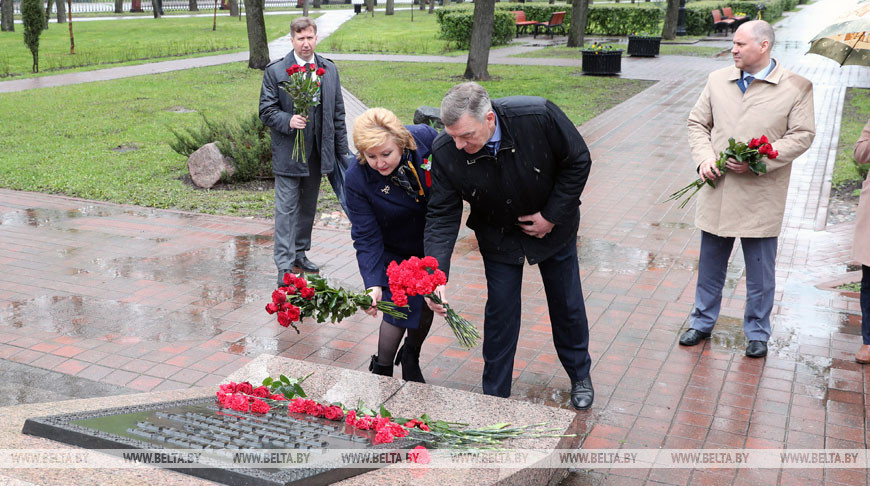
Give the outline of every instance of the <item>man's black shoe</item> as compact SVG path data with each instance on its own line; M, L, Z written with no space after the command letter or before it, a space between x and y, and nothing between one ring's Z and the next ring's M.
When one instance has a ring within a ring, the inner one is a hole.
M766 357L768 350L767 343L764 341L754 340L750 340L745 353L747 357L757 358Z
M711 333L705 332L700 331L696 329L689 329L680 337L679 344L685 346L694 346L701 342L701 340L709 338L711 335Z
M319 273L319 267L308 259L306 256L302 255L301 257L297 257L296 261L294 262L294 266L300 270L306 273Z
M585 410L590 408L594 399L594 391L590 376L587 377L579 381L572 383L571 392L571 403L574 408L580 410Z
M288 273L293 274L293 271L290 269L283 269L278 272L277 281L277 286L279 287L283 287L287 285L284 281L284 275Z

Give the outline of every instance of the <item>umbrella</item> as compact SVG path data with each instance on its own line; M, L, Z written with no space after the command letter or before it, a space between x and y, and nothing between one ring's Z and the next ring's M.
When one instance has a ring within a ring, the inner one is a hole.
M808 52L824 56L834 60L843 65L859 65L870 66L870 4L859 7L842 17L824 29L810 41L811 45Z

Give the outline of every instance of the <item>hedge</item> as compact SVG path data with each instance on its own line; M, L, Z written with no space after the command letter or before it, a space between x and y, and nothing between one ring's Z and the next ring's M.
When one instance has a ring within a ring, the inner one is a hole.
M470 47L473 19L473 9L464 8L458 9L452 7L448 9L435 10L439 12L438 19L440 26L440 35L442 39L455 43L459 49L466 49ZM508 11L496 9L491 45L507 45L513 38L515 34L515 16Z
M626 35L638 32L660 32L664 21L664 2L642 2L644 3L598 4L590 5L586 33L602 35ZM722 0L689 1L686 5L686 28L689 35L704 35L713 29L711 10L731 7L734 13L744 12L751 18L756 18L758 10L756 5L760 3L766 5L761 17L770 22L778 20L785 12L795 8L800 0L755 0L751 1L739 0L732 1ZM498 2L495 11L523 10L528 20L537 21L547 21L553 12L565 11L565 29L569 28L572 6L568 4L552 5L545 3L516 3ZM474 4L449 5L435 11L443 30L443 17L454 12L473 10Z
M664 19L664 10L652 3L644 3L634 4L613 4L591 5L587 21L587 32L609 35L626 35L638 32L656 32L661 30L661 26ZM524 11L527 19L533 21L548 21L552 13L565 10L566 14L564 21L565 29L569 29L572 6L564 4L560 5L521 3L509 3L501 2L496 4L496 12L502 11L507 12L518 10ZM463 5L451 6L436 10L436 14L443 30L443 17L453 12L471 11L474 5ZM511 15L510 19L512 25L515 18Z

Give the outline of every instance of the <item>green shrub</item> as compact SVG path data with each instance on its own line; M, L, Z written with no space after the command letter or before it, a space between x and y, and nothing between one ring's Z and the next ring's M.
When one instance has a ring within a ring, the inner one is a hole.
M455 44L458 49L468 49L470 44L473 20L473 9L464 8L451 11L439 16L439 21L441 28L441 38ZM494 16L494 22L491 45L507 45L513 38L515 33L515 18L510 12L497 9Z
M33 60L32 67L32 72L37 73L38 69L39 38L44 26L43 21L44 9L40 0L22 0L20 7L24 29L24 41L31 52Z
M233 177L221 176L225 183L244 182L256 179L272 177L271 152L271 141L269 132L255 113L241 119L237 124L212 122L203 115L203 124L198 128L179 131L169 127L176 139L168 144L176 153L187 157L206 144L215 142L222 154L233 159L235 170Z
M744 1L703 0L686 4L686 18L687 34L692 35L704 35L713 29L713 23L711 11L725 7L731 7L733 13L743 12L753 19L757 18L758 4L763 4L765 8L762 13L762 18L771 23L781 18L784 12L794 9L797 4L797 0L766 0Z

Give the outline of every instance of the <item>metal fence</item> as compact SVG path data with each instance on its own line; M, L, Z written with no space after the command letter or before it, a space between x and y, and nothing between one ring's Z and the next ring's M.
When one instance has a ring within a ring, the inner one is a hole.
M73 14L110 12L114 12L115 7L114 2L79 0L73 0L71 4ZM190 3L186 0L163 0L162 5L164 12L171 11L190 11ZM300 0L265 0L265 8L301 8ZM196 0L199 10L214 9L214 0ZM143 11L151 12L153 8L150 0L141 0L141 7ZM350 4L352 0L322 0L322 4ZM126 0L123 4L123 10L126 14L131 11L132 3ZM14 14L20 14L20 2L14 2ZM244 8L244 0L239 0L240 6ZM219 5L224 0L218 0Z

